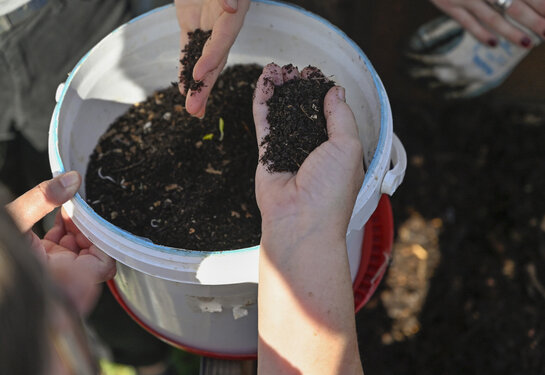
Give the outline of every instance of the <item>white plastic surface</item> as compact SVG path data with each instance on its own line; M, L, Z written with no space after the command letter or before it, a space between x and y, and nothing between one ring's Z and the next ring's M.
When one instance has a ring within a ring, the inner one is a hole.
M55 101L57 102L59 101L62 94L64 90L65 83L64 82L59 84L56 90L55 97Z
M91 241L118 261L118 274L115 281L123 298L134 313L156 330L188 346L225 353L255 353L257 342L256 310L252 303L257 297L259 246L230 251L204 252L170 248L157 245L117 228L97 215L85 201L85 187L83 183L77 196L64 206L77 226ZM405 169L401 162L390 171L393 132L390 107L384 88L369 62L358 47L334 26L310 13L290 5L263 0L252 3L241 32L229 55L228 64L243 63L292 63L302 68L312 63L346 89L346 98L355 115L364 149L366 176L355 205L347 235L348 254L352 279L356 277L361 257L363 226L376 208L384 186L383 180L388 171L394 180L389 186L396 188ZM85 175L88 159L99 138L110 124L132 104L143 100L154 91L168 86L177 79L177 65L179 50L179 30L173 7L165 7L132 21L110 34L83 58L73 70L63 88L51 122L49 148L51 168L54 174L74 169Z
M407 164L407 158L405 150L401 142L398 137L394 134L393 136L391 157L393 168L386 173L383 180L381 190L383 194L393 195L396 190L402 182L404 177Z
M361 253L358 242L363 237L362 227L375 209L381 194L381 183L390 163L392 128L391 112L384 88L366 58L350 40L338 30L311 14L287 5L268 2L254 2L229 57L228 64L257 62L263 64L273 61L279 64L293 63L301 67L312 64L321 68L324 73L346 88L347 101L355 113L364 147L367 170L365 181L358 196L348 231L351 274L355 277ZM84 175L89 157L100 136L114 119L125 111L132 103L144 100L154 90L168 86L177 76L179 30L173 7L167 7L151 13L116 30L102 41L81 61L68 78L53 117L50 135L50 159L53 173L74 169ZM175 281L206 284L257 282L258 247L226 252L210 253L194 251L181 251L157 245L119 229L98 216L85 202L85 185L81 186L78 196L67 205L80 229L106 252L124 264L151 275ZM218 272L218 264L229 261L234 267Z
M115 281L117 289L130 309L137 314L138 318L150 327L179 344L193 349L226 354L255 354L257 343L257 284L253 283L208 286L173 282L135 272L128 267L118 263Z

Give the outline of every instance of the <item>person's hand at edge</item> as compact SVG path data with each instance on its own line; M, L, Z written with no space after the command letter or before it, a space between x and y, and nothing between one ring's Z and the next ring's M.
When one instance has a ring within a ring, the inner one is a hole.
M211 91L218 77L226 63L229 51L235 40L243 24L245 16L250 6L250 0L175 0L177 16L181 31L180 46L181 51L188 42L188 33L198 28L205 30L212 30L211 36L204 46L202 55L194 66L192 78L196 81L203 81L204 85L196 92L188 91L180 82L179 87L181 93L187 95L185 105L187 112L194 116L201 118L205 116L206 104ZM178 66L180 75L182 67ZM181 52L180 60L184 57Z
M94 303L98 293L97 284L112 278L116 272L115 261L92 244L77 228L63 209L58 211L54 225L41 240L32 231L32 227L46 215L73 197L81 183L81 177L77 171L71 171L41 183L5 206L8 211L21 231L28 234L32 248L41 260L44 261L53 278L69 296L80 313L87 313Z
M512 0L511 4L506 10L505 15L527 30L525 30L510 21L501 13L492 7L494 0L430 0L433 4L457 21L468 31L472 34L482 43L494 47L500 42L495 34L502 36L512 43L527 48L533 47L537 38L545 38L545 0ZM532 31L535 35L528 34Z

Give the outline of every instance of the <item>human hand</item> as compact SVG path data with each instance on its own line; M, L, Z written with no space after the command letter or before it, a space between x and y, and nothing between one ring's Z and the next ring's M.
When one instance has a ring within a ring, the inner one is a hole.
M440 93L447 99L468 98L480 95L500 85L530 50L511 43L503 38L499 38L499 45L494 48L481 43L472 35L464 30L458 22L447 17L439 17L422 26L410 37L406 54L408 61L408 72L411 77L423 83L427 88Z
M203 81L204 85L197 92L187 91L183 84L179 84L180 93L187 95L185 106L188 113L200 118L204 116L208 97L218 77L226 63L229 51L235 40L243 24L244 18L249 8L250 0L175 0L177 16L181 31L180 45L182 50L188 41L187 33L198 28L205 30L212 30L211 36L204 46L202 55L193 68L193 80L198 81ZM179 76L182 70L181 65L179 69ZM179 60L183 58L182 52Z
M531 49L537 39L545 37L545 0L431 0L437 7L456 20L478 40L482 43L494 47L498 45L499 41L496 34L516 45ZM503 3L505 10L495 10ZM506 18L510 18L511 22Z
M53 278L59 284L72 300L80 312L85 313L92 307L98 294L97 284L111 278L116 274L115 261L92 244L77 228L63 209L58 211L54 225L41 240L32 230L33 225L43 218L47 214L67 201L77 192L81 183L81 177L76 171L72 171L43 182L27 192L5 207L21 231L28 234L32 248L45 263Z
M256 197L263 219L264 239L272 232L280 235L285 245L289 245L289 239L294 241L311 233L329 234L344 243L347 228L356 198L363 181L363 153L356 123L352 112L345 102L344 89L338 86L330 89L324 100L324 112L327 123L329 139L311 152L296 174L288 173L269 173L265 165L260 162L256 172ZM267 101L274 93L274 87L300 76L305 79L315 70L306 67L300 74L295 67L289 75L285 70L274 64L269 64L265 68L257 83L253 105L253 109L260 156L260 160L264 150L262 139L268 131L267 116L268 112Z
M345 102L345 90L337 86L330 89L324 98L324 109L329 139L311 152L295 174L286 172L270 173L260 161L256 171L256 197L262 216L262 234L259 261L258 308L258 374L286 373L317 374L363 374L357 343L351 283L346 244L346 232L356 198L363 181L363 151L353 113ZM262 141L268 130L267 116L268 112L267 101L274 93L275 87L299 76L306 80L315 70L307 67L299 74L296 68L286 70L274 64L268 64L257 82L253 104L253 110L260 155L260 159L264 152Z

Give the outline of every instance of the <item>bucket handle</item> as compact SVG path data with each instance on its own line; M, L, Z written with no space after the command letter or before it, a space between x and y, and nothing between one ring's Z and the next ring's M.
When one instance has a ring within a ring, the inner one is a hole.
M392 196L403 180L405 173L407 165L407 159L406 152L401 142L397 136L393 134L392 142L391 159L391 163L393 164L393 168L386 173L383 179L381 187L381 193L387 194Z
M59 101L65 86L65 82L63 82L59 84L56 90L55 96L55 100L58 104L58 100Z

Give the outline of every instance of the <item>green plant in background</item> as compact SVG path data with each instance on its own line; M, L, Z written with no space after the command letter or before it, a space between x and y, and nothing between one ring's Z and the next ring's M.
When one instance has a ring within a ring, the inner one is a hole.
M173 348L170 357L170 361L176 370L176 375L199 375L200 369L200 356L199 356ZM99 363L101 371L101 375L138 375L136 371L133 367L114 363L104 359L101 359Z
M178 375L199 375L200 369L200 356L196 355L180 350L172 350L171 360L175 367Z
M137 375L136 371L133 367L124 365L116 364L108 361L108 360L103 359L99 361L101 371L101 375Z

